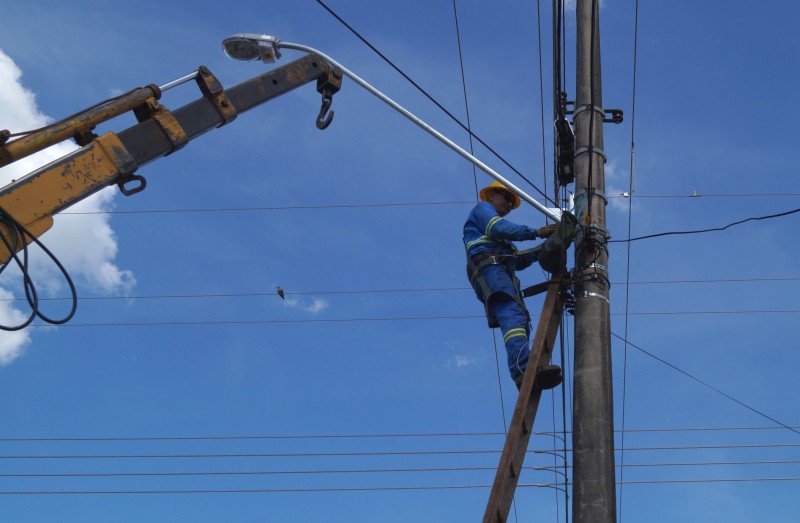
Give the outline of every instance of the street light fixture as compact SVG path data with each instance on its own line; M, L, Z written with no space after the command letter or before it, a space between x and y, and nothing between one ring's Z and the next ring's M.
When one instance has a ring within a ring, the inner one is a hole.
M511 191L545 215L556 222L561 222L561 209L548 208L527 194L491 168L435 129L398 104L355 74L325 54L313 48L300 44L281 41L274 36L252 33L240 33L223 40L223 49L230 58L242 61L252 61L260 59L265 63L270 63L281 57L280 48L297 50L318 56L333 67L341 70L343 74L351 79L446 145L490 176L504 185Z
M223 41L223 48L227 56L233 59L243 61L253 61L259 59L264 63L273 63L281 56L277 46L277 39L271 36L251 33L242 33L229 37Z

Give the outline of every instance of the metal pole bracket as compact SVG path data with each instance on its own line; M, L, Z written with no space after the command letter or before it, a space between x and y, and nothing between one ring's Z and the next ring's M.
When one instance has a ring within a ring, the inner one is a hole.
M201 91L208 100L212 103L222 119L222 123L218 127L229 123L235 119L237 115L236 109L228 98L221 84L206 66L200 66L198 69L198 74L195 79Z
M186 132L175 117L173 113L160 104L155 99L151 99L144 104L134 109L134 113L138 121L152 120L157 124L172 145L172 149L169 154L185 146L189 140Z

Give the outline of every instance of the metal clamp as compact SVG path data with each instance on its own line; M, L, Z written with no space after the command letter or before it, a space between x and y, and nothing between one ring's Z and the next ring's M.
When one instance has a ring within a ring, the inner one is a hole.
M590 297L599 298L603 300L610 305L610 301L608 297L598 293L587 291L582 291L584 292L576 297L579 298L588 298Z
M603 122L610 123L619 124L623 122L623 111L620 109L604 109L605 113L610 115L610 117L604 117Z
M134 109L134 113L138 121L152 120L156 122L173 147L169 154L185 146L189 140L185 131L173 114L154 99L150 99L145 103Z
M583 112L590 110L592 110L597 113L604 117L606 112L602 107L594 106L589 104L585 104L580 106L573 110L573 119Z
M591 194L593 196L598 196L603 199L606 205L608 203L608 199L604 191L601 191L596 189L592 189ZM583 196L584 198L588 194L586 190L581 190L574 195L576 199Z
M231 122L236 118L237 114L236 109L228 98L221 84L206 66L200 66L198 69L198 74L195 79L201 91L204 95L212 104L222 119L221 126Z
M573 284L578 284L590 282L594 283L600 286L604 289L610 289L611 285L610 280L606 276L599 273L592 273L588 274L585 274L578 277L573 276L572 281Z
M607 267L604 265L596 263L591 263L584 268L587 269L593 269L596 271L603 272L607 274L608 272Z
M608 158L603 149L598 147L582 147L578 149L574 152L575 158L581 154L588 153L592 153L601 155L605 164Z
M573 117L577 117L581 113L590 110L602 116L605 123L611 123L618 124L623 122L623 111L620 109L606 109L596 106L591 106L590 104L586 104L579 107L573 111Z

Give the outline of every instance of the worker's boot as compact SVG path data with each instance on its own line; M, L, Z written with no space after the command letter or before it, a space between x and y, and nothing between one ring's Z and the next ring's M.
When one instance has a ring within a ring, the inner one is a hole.
M535 384L541 390L548 390L556 387L563 382L563 378L561 368L556 365L544 365L539 367L537 372ZM514 381L519 391L520 389L525 375L520 373Z
M536 383L541 390L547 390L552 389L561 384L563 380L563 376L561 368L559 366L550 364L539 366L536 377Z

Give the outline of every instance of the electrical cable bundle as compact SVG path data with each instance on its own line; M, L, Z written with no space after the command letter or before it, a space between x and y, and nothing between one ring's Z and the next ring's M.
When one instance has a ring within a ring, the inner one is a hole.
M0 330L9 331L17 331L25 328L37 317L50 324L57 325L66 323L74 316L77 306L77 295L74 283L64 267L51 251L27 229L3 209L0 207L0 239L5 247L11 254L0 266L0 276L6 269L12 260L21 271L26 298L32 312L23 323L13 326L0 324ZM52 319L39 310L39 297L29 271L29 256L28 245L32 242L41 248L58 267L70 288L72 304L69 312L63 319ZM21 257L17 251L22 251Z

